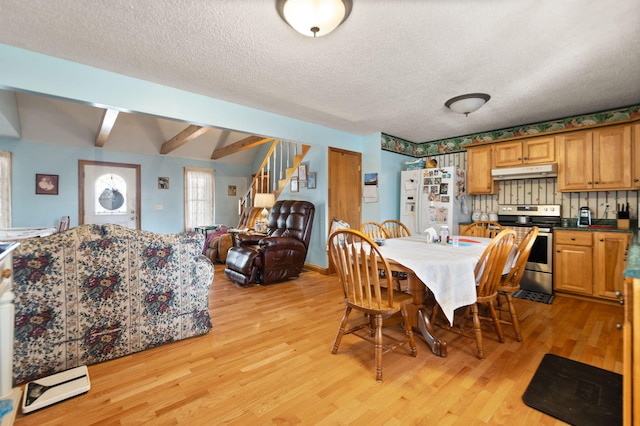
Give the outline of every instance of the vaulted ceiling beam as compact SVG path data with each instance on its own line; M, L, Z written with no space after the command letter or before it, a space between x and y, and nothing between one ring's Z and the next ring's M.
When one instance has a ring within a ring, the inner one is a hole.
M244 150L249 149L262 144L273 140L273 138L265 138L257 136L251 136L246 138L232 144L216 150L215 149L210 158L216 160L241 151Z
M114 109L105 109L102 118L96 138L95 145L97 147L103 147L111 132L114 124L119 114L119 111Z
M204 127L195 125L191 125L172 138L164 143L161 148L161 154L167 154L196 138L200 136L211 129L208 127Z

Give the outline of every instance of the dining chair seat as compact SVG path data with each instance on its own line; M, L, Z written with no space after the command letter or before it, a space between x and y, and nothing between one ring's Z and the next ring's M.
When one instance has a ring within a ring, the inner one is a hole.
M336 355L344 335L353 334L374 344L375 370L375 377L378 382L382 382L382 355L387 352L408 343L410 355L415 357L417 353L413 332L410 324L407 306L414 301L411 295L394 290L390 282L392 276L389 264L381 253L378 245L371 238L358 231L344 228L337 230L330 235L328 244L330 261L337 274L344 296L345 310L336 335L331 352ZM384 319L397 315L399 312L402 317L404 338L400 339L383 333ZM355 309L365 314L357 323L351 324L349 320L350 313ZM384 275L379 274L380 270L384 271ZM387 284L385 289L383 283Z

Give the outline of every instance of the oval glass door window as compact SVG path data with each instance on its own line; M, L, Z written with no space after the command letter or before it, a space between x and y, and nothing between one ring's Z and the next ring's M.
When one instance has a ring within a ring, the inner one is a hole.
M126 200L124 195L127 189L125 180L120 176L115 174L107 174L99 177L95 183L95 194L97 195L95 207L95 213L98 215L102 214L105 215L126 212Z

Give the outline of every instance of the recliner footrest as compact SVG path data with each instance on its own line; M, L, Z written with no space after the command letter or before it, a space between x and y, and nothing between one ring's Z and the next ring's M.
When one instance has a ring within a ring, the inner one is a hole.
M227 268L224 270L225 275L233 281L240 285L245 286L255 283L258 271L261 266L261 259L258 251L248 247L233 247L228 250L226 261Z

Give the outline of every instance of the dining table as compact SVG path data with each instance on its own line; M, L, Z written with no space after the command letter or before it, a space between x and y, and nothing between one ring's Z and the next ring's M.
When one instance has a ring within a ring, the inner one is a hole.
M425 309L425 294L430 291L447 319L453 325L454 310L474 303L476 299L476 289L475 268L482 254L490 242L491 238L469 237L455 237L447 244L431 242L429 236L418 235L406 237L386 239L380 247L380 251L387 260L392 271L406 273L408 281L408 292L413 298L410 316L411 326L419 330L434 354L443 357L447 356L446 342L436 336Z

